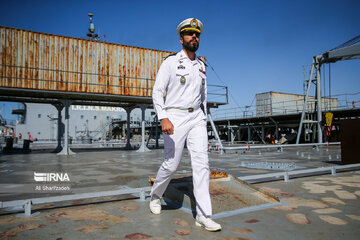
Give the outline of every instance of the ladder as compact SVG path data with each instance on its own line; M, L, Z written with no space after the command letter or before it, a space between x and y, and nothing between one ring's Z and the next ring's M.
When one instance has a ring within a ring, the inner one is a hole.
M321 126L322 118L321 95L321 83L320 70L321 64L319 60L319 56L315 56L313 59L313 63L311 67L310 75L309 79L304 80L307 85L307 89L304 102L303 109L297 134L296 144L299 144L303 126L304 126L305 132L304 136L306 141L310 141L310 130L315 124L316 130L318 143L322 143L322 131ZM315 98L312 100L310 96L310 90L313 83L316 87L315 92ZM313 134L313 140L315 140L315 131Z

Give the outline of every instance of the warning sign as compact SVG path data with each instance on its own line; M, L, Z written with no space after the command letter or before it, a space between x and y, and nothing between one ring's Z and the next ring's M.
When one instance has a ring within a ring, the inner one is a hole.
M329 112L328 111L325 115L326 122L325 125L326 126L330 127L332 123L333 115L333 113Z

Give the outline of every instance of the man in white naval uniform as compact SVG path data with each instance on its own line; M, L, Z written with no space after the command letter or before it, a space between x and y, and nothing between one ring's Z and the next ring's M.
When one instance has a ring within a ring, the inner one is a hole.
M160 214L161 210L161 205L160 200L177 168L182 156L185 142L190 153L191 159L193 184L194 194L196 202L196 226L203 226L206 230L213 231L221 230L221 225L215 222L211 219L212 211L211 201L209 191L209 167L207 149L208 145L207 126L207 111L206 107L207 95L206 70L204 62L197 57L195 53L199 45L199 38L204 26L199 19L189 18L180 23L177 29L183 49L176 54L168 56L163 62L158 72L153 90L153 99L154 107L161 122L164 135L164 160L158 172L151 192L150 209L153 214Z

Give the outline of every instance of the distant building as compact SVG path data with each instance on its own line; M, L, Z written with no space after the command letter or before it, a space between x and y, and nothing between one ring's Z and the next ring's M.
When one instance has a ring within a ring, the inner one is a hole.
M79 138L89 132L89 136L95 139L104 139L112 128L112 123L117 122L117 123L121 122L125 123L127 118L125 109L118 107L73 105L69 109L69 113L70 117L69 122L69 136L74 139ZM21 134L23 139L27 139L30 132L32 138L40 140L56 140L58 132L58 113L56 108L49 104L44 104L26 103L24 107L12 111L17 114L21 113L21 121L18 121L16 125L16 135ZM131 113L131 119L132 125L140 125L141 119L141 109L134 109ZM154 110L146 110L145 117L147 123L153 121L151 113ZM63 109L62 114L62 124L65 120L65 114Z
M303 95L285 93L275 92L267 92L263 93L256 94L256 116L276 115L285 114L292 114L302 112L304 103L305 96ZM338 105L338 98L322 98L322 109L328 111L332 109L337 109ZM315 110L316 104L315 99L312 95L308 103L309 109Z

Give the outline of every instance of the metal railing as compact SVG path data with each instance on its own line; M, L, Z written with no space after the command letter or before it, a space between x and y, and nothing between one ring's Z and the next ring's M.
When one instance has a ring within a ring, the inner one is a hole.
M293 100L273 102L271 104L267 103L248 106L243 106L231 108L223 109L219 109L212 112L213 120L226 120L247 118L256 117L262 117L280 115L288 115L301 113L303 109L304 100L299 99L297 100ZM333 95L331 99L323 97L322 101L322 107L323 112L341 110L356 109L360 109L360 91L355 93L347 94L343 94ZM310 101L308 104L308 109L315 111L315 101Z
M49 90L47 89L41 89L39 86L51 83L54 85L50 90L55 90L58 83L62 86L67 86L66 89L77 89L76 92L91 88L90 93L106 93L109 88L117 89L109 92L115 94L119 92L123 92L140 93L139 96L151 97L152 93L152 88L155 82L155 79L151 78L122 75L105 74L92 72L84 72L70 71L58 69L52 69L18 66L0 64L3 74L0 78L0 87L21 88L31 85L31 89L36 89L37 86L40 90ZM208 84L208 102L223 104L228 104L228 90L227 86ZM7 68L12 69L9 76L7 76ZM21 80L20 86L15 80ZM27 70L27 75L32 77L24 77ZM6 81L11 81L8 85ZM74 85L76 87L71 87L70 85ZM65 81L61 79L66 79Z

